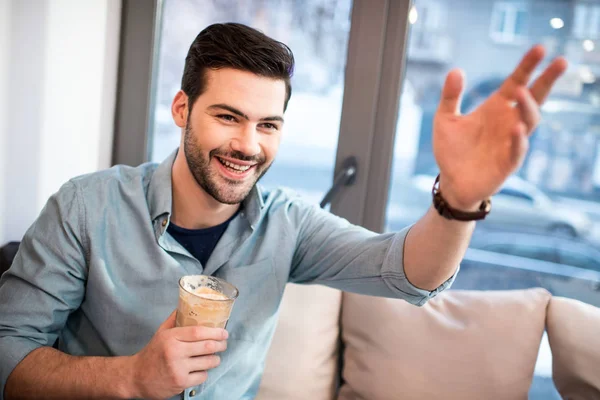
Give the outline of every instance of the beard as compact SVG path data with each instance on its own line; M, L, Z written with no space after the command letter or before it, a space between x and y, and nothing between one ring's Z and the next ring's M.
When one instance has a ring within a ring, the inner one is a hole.
M233 205L241 203L245 199L261 177L265 174L272 163L266 163L266 158L262 151L259 155L248 156L238 151L234 151L221 148L214 149L209 152L207 157L203 150L197 142L197 136L195 132L187 121L184 136L184 153L189 168L194 178L198 184L203 190L220 203ZM223 176L215 168L211 163L212 159L220 156L254 163L252 174L242 181L233 180Z

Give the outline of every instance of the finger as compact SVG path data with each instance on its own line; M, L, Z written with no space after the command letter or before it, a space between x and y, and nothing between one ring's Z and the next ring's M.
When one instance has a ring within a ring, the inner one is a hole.
M173 328L176 326L176 315L177 311L175 309L163 323L159 326L158 331L160 331Z
M514 136L521 137L526 137L527 133L527 127L524 122L520 121L518 121L518 122L513 129L513 132Z
M526 133L529 134L533 131L538 124L541 118L538 104L529 91L521 87L517 92L517 107L520 112L521 120L525 124L526 128Z
M226 340L228 336L228 332L221 328L213 328L201 326L190 326L186 327L180 327L176 328L175 336L177 340L185 342L195 342L209 340Z
M514 100L516 96L516 89L520 86L528 85L527 84L533 72L541 60L543 59L545 51L541 45L537 45L530 49L522 59L519 64L513 72L504 82L498 92L504 97L510 100Z
M188 377L187 382L185 385L186 388L188 388L201 385L203 383L207 380L208 376L207 372L205 371L199 371L197 372L193 372L189 373Z
M184 344L186 345L184 348L185 354L189 356L195 356L210 355L219 352L224 352L227 348L227 341L204 340L199 342L189 342Z
M513 167L512 169L513 171L519 168L522 164L528 151L529 143L528 137L526 135L526 127L524 123L520 122L518 126L515 129L515 135L513 138L511 145L511 163Z
M464 73L459 69L454 69L448 73L444 85L438 110L442 112L455 114L459 113L462 94L464 83Z
M203 356L194 357L190 358L185 361L186 365L186 369L191 373L210 370L215 368L220 365L220 357L216 355L207 355Z
M556 81L566 70L568 66L567 60L560 56L552 62L536 80L532 83L530 90L536 102L541 105L545 100Z

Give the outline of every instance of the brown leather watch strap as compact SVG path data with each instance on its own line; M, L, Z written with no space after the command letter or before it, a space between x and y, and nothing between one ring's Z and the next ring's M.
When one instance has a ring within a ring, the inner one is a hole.
M470 212L461 211L453 208L449 205L443 197L439 189L439 184L440 176L438 173L432 189L433 203L434 207L440 215L450 220L467 221L481 220L484 219L491 209L491 199L484 200L480 206L478 211Z

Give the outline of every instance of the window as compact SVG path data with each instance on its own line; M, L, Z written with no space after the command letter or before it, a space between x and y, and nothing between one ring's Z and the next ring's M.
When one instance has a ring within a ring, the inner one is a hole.
M526 7L524 4L508 2L500 2L494 4L490 29L490 35L493 40L500 43L521 43L526 38L528 30L528 21L529 15Z
M600 307L600 293L597 289L597 256L559 255L557 247L566 231L573 232L577 245L587 242L598 248L600 243L600 179L595 179L600 163L599 135L600 129L600 78L594 82L586 85L583 91L573 91L571 82L566 79L552 91L542 113L542 121L528 143L530 150L522 166L492 201L492 210L485 220L477 223L470 249L462 263L463 268L453 285L453 289L476 290L499 290L544 287L555 295L573 298ZM460 68L465 72L466 82L461 111L468 114L496 90L516 65L529 46L534 43L555 44L546 46L546 60L562 55L571 37L571 29L552 29L551 18L561 18L567 27L572 26L577 2L518 0L513 1L439 0L449 13L443 32L444 39L454 45L447 63L432 63L430 59L414 57L410 52L404 73L406 90L401 94L394 148L394 156L386 219L386 230L395 231L418 220L431 204L431 186L435 180L436 161L432 148L433 121L446 75L451 68ZM546 346L541 350L529 399L542 400L560 398L553 385L550 349ZM586 2L586 27L597 18L589 6L600 7L600 0ZM588 71L600 71L600 58L589 58ZM411 27L413 37L427 28L426 20L421 27L418 20ZM414 0L417 11L429 7L430 1ZM572 68L577 71L581 65L569 58ZM416 44L425 45L427 40L417 37ZM479 40L490 35L491 41ZM511 44L495 47L494 43ZM541 68L534 72L535 77L541 72ZM575 272L574 265L583 270Z
M575 6L573 22L573 36L579 39L596 39L600 37L600 5L591 3L580 3Z
M429 0L420 2L413 7L417 17L410 35L408 55L410 59L424 59L435 62L447 62L451 55L451 42L447 40L445 33L447 16L446 4L436 0Z
M445 12L445 11L440 3L436 1L429 1L421 3L417 9L416 7L418 17L414 25L414 29L412 32L412 39L416 48L430 48L434 46L436 37L443 33L444 23L442 16Z

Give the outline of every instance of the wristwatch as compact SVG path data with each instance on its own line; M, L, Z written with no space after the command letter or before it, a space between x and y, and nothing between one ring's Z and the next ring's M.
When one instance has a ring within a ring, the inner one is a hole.
M449 205L443 197L439 189L439 185L440 175L438 174L434 183L432 190L433 203L434 207L442 217L451 220L466 221L483 220L491 210L491 199L485 199L481 204L478 210L473 212L467 212L458 210L451 207Z

